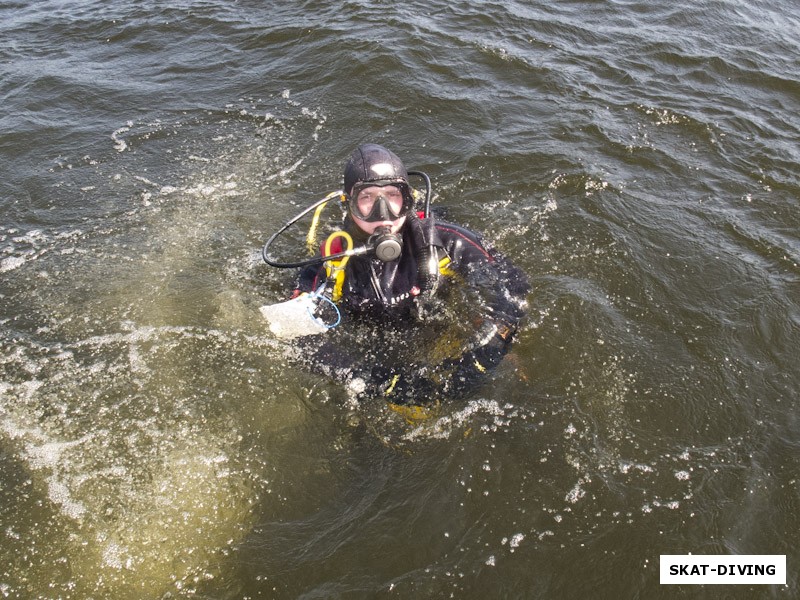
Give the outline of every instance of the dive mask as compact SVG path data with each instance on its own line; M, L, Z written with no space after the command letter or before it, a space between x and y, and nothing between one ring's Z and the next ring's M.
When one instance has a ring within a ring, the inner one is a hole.
M410 194L407 185L401 183L381 184L370 182L354 186L350 201L350 210L354 216L366 222L394 221L405 215L411 207L412 203Z

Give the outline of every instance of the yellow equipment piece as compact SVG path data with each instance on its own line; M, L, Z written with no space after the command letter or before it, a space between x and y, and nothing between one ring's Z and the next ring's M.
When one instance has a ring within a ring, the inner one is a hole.
M340 191L329 193L317 208L314 213L311 224L307 233L306 240L306 244L309 255L314 255L317 251L317 244L316 237L318 225L322 212L330 200L339 196L340 201L344 202L345 198L344 194Z
M438 413L439 408L438 403L432 406L406 405L395 404L390 402L388 405L389 409L404 418L407 423L411 425L416 425L435 417Z
M324 263L328 280L333 282L332 296L331 298L333 302L337 302L342 296L342 291L345 278L345 267L349 259L349 255L337 260L329 260ZM352 238L346 231L336 231L329 236L326 241L324 247L324 254L327 256L333 254L332 249L332 244L334 240L340 237L347 243L347 248L342 251L351 250L354 246Z

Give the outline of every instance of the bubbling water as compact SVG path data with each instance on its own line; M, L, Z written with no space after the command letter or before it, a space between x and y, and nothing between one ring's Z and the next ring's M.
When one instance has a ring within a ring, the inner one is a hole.
M143 598L175 593L190 595L220 575L231 552L253 526L257 508L269 503L280 442L289 440L308 414L295 381L288 381L281 347L269 336L257 309L262 292L254 242L263 233L251 198L262 191L251 170L263 171L265 153L279 166L273 185L281 185L306 158L308 149L295 153L307 128L312 141L325 117L292 107L282 122L282 140L268 136L277 118L258 119L242 107L177 123L127 123L111 134L114 155L54 169L65 202L75 202L74 193L97 206L97 218L33 229L4 228L0 269L5 277L1 294L18 316L7 319L0 339L2 378L0 385L0 429L3 451L3 480L17 482L7 493L3 517L9 542L1 551L3 593L28 596ZM243 147L229 141L238 135L248 138ZM203 135L216 130L216 141Z

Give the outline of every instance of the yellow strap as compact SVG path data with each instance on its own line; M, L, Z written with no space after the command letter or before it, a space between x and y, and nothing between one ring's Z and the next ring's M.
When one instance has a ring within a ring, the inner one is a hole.
M337 302L341 299L345 275L345 267L349 259L349 255L337 260L330 260L325 262L325 266L328 279L333 281L332 301ZM337 238L342 237L347 243L346 251L353 248L353 241L351 236L345 231L336 231L329 236L324 245L324 254L327 256L333 253L331 249L333 241Z

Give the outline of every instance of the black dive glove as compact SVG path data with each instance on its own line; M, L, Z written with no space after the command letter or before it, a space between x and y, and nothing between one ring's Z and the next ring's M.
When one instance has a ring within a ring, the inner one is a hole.
M486 343L464 354L458 359L447 360L442 366L442 372L449 372L446 388L447 394L452 397L460 397L467 393L481 383L488 375L502 360L509 348L512 334L512 330L507 327L501 327Z
M511 338L511 331L506 328L507 331L499 331L493 335L487 343L465 354L462 358L460 362L465 365L472 365L476 371L483 372L492 369L498 365L509 349Z

